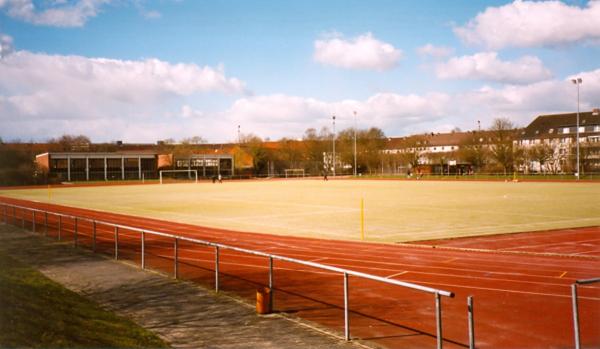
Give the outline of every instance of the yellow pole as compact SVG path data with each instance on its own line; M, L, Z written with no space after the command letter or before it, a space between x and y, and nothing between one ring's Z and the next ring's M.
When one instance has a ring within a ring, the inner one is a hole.
M364 240L364 198L361 198L360 211L360 215L361 233L361 240Z

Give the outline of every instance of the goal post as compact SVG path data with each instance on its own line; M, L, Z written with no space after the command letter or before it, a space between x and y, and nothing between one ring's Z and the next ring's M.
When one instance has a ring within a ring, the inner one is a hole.
M292 178L301 177L305 177L305 173L304 169L286 169L284 170L285 176L285 178Z
M193 179L196 184L198 181L198 175L197 170L194 170L190 169L188 170L160 170L159 173L160 184L163 184L163 179L166 173L168 178L170 173L172 175L171 179L172 178L176 180L180 180L185 179L189 180ZM183 174L187 173L187 176L177 175L181 173L183 173Z

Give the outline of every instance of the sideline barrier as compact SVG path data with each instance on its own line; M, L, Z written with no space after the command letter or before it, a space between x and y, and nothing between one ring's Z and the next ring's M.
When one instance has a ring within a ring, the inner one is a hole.
M145 254L146 234L174 239L173 260L174 264L173 273L175 278L179 277L178 265L179 255L178 247L180 241L190 242L195 244L214 248L215 292L219 292L219 249L226 249L246 254L268 258L269 262L268 287L271 291L269 295L268 308L272 308L274 293L273 260L283 261L329 271L343 275L344 303L344 336L347 341L351 340L349 314L349 276L362 278L432 294L434 294L437 348L441 349L443 345L442 328L442 311L441 296L453 298L455 293L412 283L395 280L356 271L308 261L218 243L171 234L93 219L55 212L4 203L0 203L3 207L4 224L8 224L9 212L8 207L12 208L12 223L16 226L17 218L21 218L22 228L25 229L25 212L30 211L32 229L35 233L36 217L36 212L44 214L45 234L47 236L48 220L48 215L58 216L58 237L60 241L65 218L73 220L73 244L78 248L78 227L83 222L91 223L92 229L92 249L95 253L96 245L96 226L100 224L114 228L114 258L119 259L119 229L140 233L141 247L141 268L146 269ZM468 309L469 315L469 347L474 349L474 336L472 332L473 306L469 303ZM17 216L17 208L20 212L20 217Z
M595 283L600 283L600 278L592 278L594 279L577 280L571 285L572 291L572 298L573 320L574 325L575 347L577 349L581 348L580 338L579 315L578 302L578 298L577 285L587 285Z

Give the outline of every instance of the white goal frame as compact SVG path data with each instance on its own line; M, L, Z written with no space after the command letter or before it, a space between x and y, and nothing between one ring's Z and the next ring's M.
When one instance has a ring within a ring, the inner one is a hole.
M305 170L302 168L299 169L297 168L295 169L284 169L285 177L285 178L289 178L291 173L291 177L305 177ZM299 175L294 175L294 173L296 173Z
M184 170L160 170L159 173L160 184L163 184L163 173L167 173L180 172L194 173L195 180L194 181L196 184L198 181L198 175L197 170L193 169L188 169Z

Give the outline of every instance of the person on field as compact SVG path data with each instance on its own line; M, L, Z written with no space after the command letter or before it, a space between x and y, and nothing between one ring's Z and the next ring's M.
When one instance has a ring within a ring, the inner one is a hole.
M219 183L222 183L222 175L220 174L218 174L218 179Z
M325 170L323 174L324 178L324 181L328 181L328 176L326 171Z
M214 174L211 178L212 179L212 183L216 183L217 178Z

